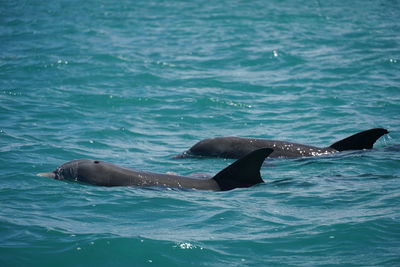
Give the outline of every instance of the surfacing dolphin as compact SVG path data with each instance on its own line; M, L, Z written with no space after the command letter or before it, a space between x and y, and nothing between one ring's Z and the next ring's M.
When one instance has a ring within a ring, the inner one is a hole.
M290 158L316 156L329 154L347 150L354 150L371 149L378 138L385 134L389 133L386 129L380 128L375 128L360 132L351 136L336 142L328 147L323 148L283 141L251 138L233 137L219 137L201 140L182 154L174 157L177 158L196 156L218 157L229 158L239 158L255 150L263 147L270 148L274 150L268 157L271 158Z
M260 173L260 169L266 157L273 152L273 149L267 148L262 148L252 152L228 166L209 179L198 179L182 176L140 171L119 166L106 162L87 159L76 160L65 163L52 172L44 173L40 173L37 175L62 180L77 181L100 186L140 186L145 187L156 186L161 187L184 188L219 191L224 191L236 188L243 188L252 186L256 184L263 183Z

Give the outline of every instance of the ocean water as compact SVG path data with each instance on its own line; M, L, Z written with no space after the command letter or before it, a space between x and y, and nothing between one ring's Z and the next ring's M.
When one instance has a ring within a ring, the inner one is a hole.
M238 1L167 1L149 0L143 1L1 0L0 9L0 266L336 266L400 266L400 1L331 1ZM214 174L234 161L212 158L172 159L201 139L218 136L241 136L284 140L319 146L327 146L354 133L374 127L385 127L391 133L379 139L372 150L347 152L325 157L267 160L261 171L265 183L249 188L222 192L124 187L105 188L37 177L35 173L49 171L67 161L80 158L98 159L137 169L165 173L170 171L185 175L202 172Z

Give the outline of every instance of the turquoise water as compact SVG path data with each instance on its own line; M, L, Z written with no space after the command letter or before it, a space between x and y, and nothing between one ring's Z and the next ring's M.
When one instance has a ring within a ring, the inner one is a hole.
M111 266L400 266L400 261L400 5L398 1L218 1L94 1L5 1L0 4L0 266ZM265 184L224 192L130 188L105 188L35 177L35 173L49 171L69 160L80 158L98 159L133 168L164 173L171 171L185 175L202 172L215 173L234 161L209 158L172 159L203 138L233 135L284 140L319 146L325 146L359 131L375 127L386 127L391 133L379 139L372 150L313 158L268 160L262 170Z

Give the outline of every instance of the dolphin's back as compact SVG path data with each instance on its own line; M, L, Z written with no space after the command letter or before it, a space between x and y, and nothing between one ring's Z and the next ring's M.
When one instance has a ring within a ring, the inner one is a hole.
M208 179L196 179L183 176L141 171L116 165L108 162L86 159L82 159L62 164L59 169L63 170L64 175L60 176L64 179L69 180L73 180L94 185L105 186L133 186L150 187L154 186L180 188L190 188L206 190L219 190L219 186L214 180ZM70 164L75 161L77 165L76 170L71 171ZM67 176L70 173L74 173L74 177Z
M217 137L215 138L205 139L197 143L186 152L187 155L215 157L232 158L239 158L255 150L262 148L270 148L274 151L267 157L274 158L281 158L279 157L287 158L294 157L313 156L338 152L332 148L321 148L289 142L273 140L237 137Z

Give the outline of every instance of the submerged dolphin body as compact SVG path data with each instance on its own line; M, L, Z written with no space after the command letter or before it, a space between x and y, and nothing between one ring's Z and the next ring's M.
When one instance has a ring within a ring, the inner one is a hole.
M156 173L139 171L118 166L107 162L85 159L76 160L65 163L52 172L38 174L38 175L61 180L77 181L102 186L141 186L145 187L154 186L197 189L206 190L221 191L230 190L236 188L243 188L252 186L259 183L263 183L260 173L260 169L266 157L274 151L268 148L263 148L252 152L238 160L219 172L213 177L209 179L196 179L183 176Z
M290 142L252 138L232 137L219 137L201 140L181 155L175 156L177 158L193 156L221 157L226 158L239 158L254 150L264 147L272 148L274 151L267 157L272 158L289 158L315 156L329 154L347 150L354 150L371 149L378 138L385 134L389 133L386 129L380 128L376 128L364 131L363 131L341 140L327 147L321 148L313 146L299 144Z

